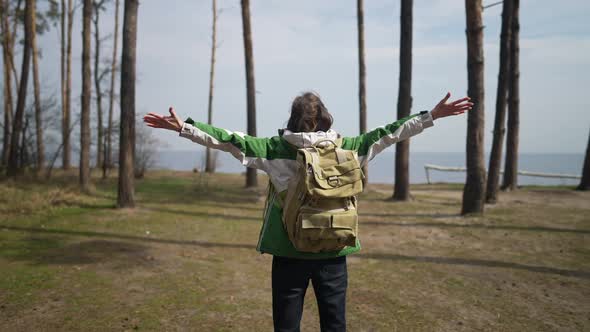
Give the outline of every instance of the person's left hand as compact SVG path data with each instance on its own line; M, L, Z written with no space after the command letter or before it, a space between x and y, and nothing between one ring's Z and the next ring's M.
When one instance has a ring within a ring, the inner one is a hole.
M465 97L448 103L447 102L451 95L449 91L446 96L432 109L431 114L434 120L436 119L453 115L459 115L471 110L474 104L471 102L469 97Z
M155 128L161 128L175 131L180 132L182 128L184 122L179 118L171 106L169 109L170 116L165 116L151 112L145 115L143 119L147 126Z

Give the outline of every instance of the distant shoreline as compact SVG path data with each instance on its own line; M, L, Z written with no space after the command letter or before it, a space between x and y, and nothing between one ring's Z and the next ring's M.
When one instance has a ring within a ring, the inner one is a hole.
M534 172L565 174L581 174L584 155L569 153L520 153L519 169ZM451 167L465 167L465 154L461 152L412 152L410 154L410 184L427 183L424 168L425 163ZM194 150L157 151L154 168L161 169L190 171L195 168L202 169L204 164L204 150L198 147ZM393 184L394 172L394 150L379 154L369 165L369 182L376 184ZM218 159L218 171L222 173L239 174L244 171L243 166L229 154L220 153ZM571 179L558 179L536 178L525 176L519 176L519 185L577 185L578 181ZM465 173L453 173L434 171L430 173L432 182L451 183L465 183Z

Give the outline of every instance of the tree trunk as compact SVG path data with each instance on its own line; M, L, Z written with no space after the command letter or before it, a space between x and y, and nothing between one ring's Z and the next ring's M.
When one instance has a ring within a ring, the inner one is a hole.
M365 53L364 30L364 0L357 0L357 24L358 38L359 84L359 130L361 134L365 134L367 130L366 113L366 76ZM363 186L366 186L368 182L368 166L363 167L363 172L365 176L363 180Z
M465 0L466 14L467 53L468 65L468 94L474 104L473 108L468 114L466 153L467 175L463 195L462 214L475 213L483 213L484 207L485 186L484 147L484 62L483 39L482 4L481 0Z
M69 135L69 126L66 120L67 109L66 86L66 17L67 9L65 0L61 0L61 4L60 27L61 31L60 50L60 75L61 109L62 115L61 122L62 144L60 145L63 149L65 144L70 142L67 138ZM64 152L62 162L64 169L66 166L66 157Z
M397 115L399 119L406 117L410 115L412 103L411 88L412 60L412 26L413 16L412 9L413 5L412 0L401 0L401 13L400 20L401 24L400 37L400 69L399 82L398 105L397 104L398 111ZM395 182L393 199L399 201L406 201L410 199L409 188L409 152L410 140L408 139L396 144L395 175Z
M19 145L21 132L23 128L23 122L27 92L28 74L30 69L31 47L33 12L35 4L35 0L27 0L25 4L25 22L24 26L25 34L23 49L23 55L18 95L11 136L11 142L7 174L10 176L16 176L19 170Z
M510 66L509 99L508 118L507 127L506 156L502 190L513 190L517 189L518 179L517 177L518 165L519 129L519 81L520 77L519 64L519 32L520 28L519 19L519 0L514 0L512 21Z
M585 157L585 159L582 172L582 178L580 183L576 189L579 190L586 191L590 190L590 134L589 136Z
M121 115L120 124L119 172L118 189L118 207L134 207L134 172L135 138L135 90L136 68L136 50L137 20L138 0L125 0L124 5L124 11L122 57L120 85L120 111Z
M216 25L217 17L216 0L212 0L212 9L213 13L212 28L212 40L211 57L210 80L209 88L208 107L208 124L211 125L212 123L212 109L214 86L214 72L215 64L216 42ZM211 149L207 147L206 150L206 164L205 171L212 174L215 170L215 161L211 152Z
M32 21L31 27L32 31L31 36L31 42L33 62L33 72L34 94L35 118L36 143L37 153L37 160L36 162L37 174L40 174L45 165L45 153L43 135L41 97L40 86L39 69L38 52L36 40L36 8L33 8Z
M12 84L12 76L11 71L13 58L13 54L11 48L12 43L11 40L11 34L9 22L9 0L1 0L0 4L2 7L0 10L2 35L3 65L4 83L3 88L4 104L4 122L2 158L1 162L2 166L7 166L9 157L13 112Z
M89 192L90 182L90 145L91 141L90 130L90 113L91 91L91 66L90 62L91 46L91 22L93 9L92 4L92 0L84 0L83 5L83 18L82 35L83 39L82 56L82 82L81 105L80 138L80 165L79 173L81 190L84 192Z
M97 126L97 144L96 167L101 169L103 162L103 142L102 138L104 133L103 128L102 99L100 64L100 35L99 24L100 12L103 1L95 2L93 3L94 13L94 36L95 42L94 65L94 79L96 96Z
M21 12L22 0L18 0L15 7L13 12L15 17L13 20L12 25L10 43L11 41L10 47L10 51L12 55L12 60L10 64L15 86L15 90L18 94L18 91L20 87L19 78L17 72L16 65L14 60L15 48L15 44L17 37L17 32L18 24L20 21L18 18L17 20L18 14L16 14Z
M247 133L251 136L256 136L256 122L255 91L254 69L252 43L250 17L249 0L241 0L243 30L243 34L245 57L246 78L247 92ZM252 168L248 168L246 178L246 187L257 187L257 176L256 169Z
M46 179L50 179L56 162L60 155L63 148L63 141L62 141L55 151L53 156L50 160L46 170L46 174L45 177ZM77 124L77 122L75 122L71 124L71 126L67 129L70 135L74 128Z
M116 0L115 5L115 20L113 50L111 64L111 78L109 94L109 109L107 130L106 137L107 135L106 152L103 169L103 178L107 178L107 169L110 169L112 166L112 130L113 122L114 100L115 78L117 63L118 30L119 22L119 0Z
M486 202L492 204L496 203L499 184L499 175L501 166L503 142L505 131L508 77L510 73L510 52L513 6L512 0L504 0L503 4L501 33L500 40L500 50L499 69L496 102L496 108L492 147L489 162L486 192Z
M29 157L27 148L27 144L26 136L29 124L30 119L30 115L25 113L24 124L22 131L22 134L20 138L21 140L19 147L20 151L18 155L19 155L19 159L18 166L19 169L23 170L24 168L28 163Z
M72 60L72 32L74 13L74 6L72 0L68 0L67 40L66 51L66 70L65 93L65 108L63 116L62 132L63 148L63 155L62 166L64 170L68 170L71 166L71 137L69 129L71 121L71 99L72 77L71 79L72 72L71 68Z

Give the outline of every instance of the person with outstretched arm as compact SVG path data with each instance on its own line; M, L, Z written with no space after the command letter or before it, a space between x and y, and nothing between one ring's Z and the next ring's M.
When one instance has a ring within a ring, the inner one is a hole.
M432 126L435 120L449 116L459 115L471 109L473 105L468 96L449 102L450 92L430 111L419 112L355 137L342 137L332 129L333 118L317 94L312 92L305 92L294 99L286 129L280 129L278 135L270 138L259 138L197 122L189 118L183 122L171 107L167 116L149 112L143 119L147 126L175 131L181 136L201 145L230 153L245 166L260 169L268 174L270 182L263 220L257 247L258 252L272 254L272 291L273 321L275 331L299 331L305 293L311 280L317 300L322 331L346 331L345 309L348 279L347 275L346 256L360 250L360 242L337 251L313 253L297 251L289 239L281 219L282 213L280 199L286 191L289 183L297 174L296 149L310 147L317 141L328 139L334 141L339 138L342 149L356 151L361 168L379 153L391 145L409 138Z

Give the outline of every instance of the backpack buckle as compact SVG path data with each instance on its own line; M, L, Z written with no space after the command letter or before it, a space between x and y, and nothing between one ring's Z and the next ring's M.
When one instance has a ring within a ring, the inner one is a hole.
M340 182L339 176L331 176L327 178L327 183L333 187L339 186Z

